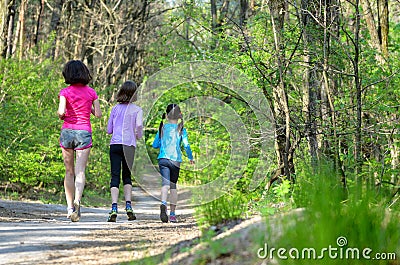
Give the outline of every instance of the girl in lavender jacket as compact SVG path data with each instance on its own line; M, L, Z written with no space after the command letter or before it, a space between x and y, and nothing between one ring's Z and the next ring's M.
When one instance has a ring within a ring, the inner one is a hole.
M109 214L108 222L116 222L118 211L118 202L121 170L122 168L122 177L125 202L125 210L129 220L135 220L136 217L132 209L131 199L132 193L132 188L131 173L133 165L136 145L136 141L142 137L143 133L143 112L141 108L133 103L136 99L137 84L132 81L126 81L121 87L116 97L118 104L113 107L108 122L107 133L112 135L110 144L111 179L110 184L112 204L112 208Z

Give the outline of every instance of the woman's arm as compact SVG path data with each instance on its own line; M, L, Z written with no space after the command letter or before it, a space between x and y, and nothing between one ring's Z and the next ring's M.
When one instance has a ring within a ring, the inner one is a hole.
M66 98L64 96L60 96L59 99L59 107L57 112L60 119L63 120L65 115L66 107Z
M92 113L95 117L99 118L103 115L102 114L100 107L100 104L98 99L97 99L93 101L92 108Z
M109 134L113 134L113 130L114 124L113 125L114 117L114 112L115 114L114 109L116 108L112 108L108 121L107 126L107 133Z
M136 124L135 133L136 139L138 139L138 140L142 137L143 133L143 112L141 109L137 114L135 124Z

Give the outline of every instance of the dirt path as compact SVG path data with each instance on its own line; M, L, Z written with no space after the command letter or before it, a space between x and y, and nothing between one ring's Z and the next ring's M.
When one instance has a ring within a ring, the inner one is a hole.
M133 193L135 199L134 208L138 220L128 222L124 211L121 209L116 223L106 223L109 208L88 208L83 205L81 221L77 223L71 223L65 216L65 206L0 200L0 264L117 264L134 260L138 261L144 257L162 254L170 247L180 242L190 241L198 237L200 233L192 216L193 209L188 208L179 209L180 223L162 223L159 219L159 201L139 188L134 188Z

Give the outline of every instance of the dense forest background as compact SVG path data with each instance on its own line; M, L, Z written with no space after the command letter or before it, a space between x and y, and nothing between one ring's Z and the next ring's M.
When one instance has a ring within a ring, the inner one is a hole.
M0 81L0 182L3 195L17 197L26 194L44 199L43 194L51 194L53 200L63 201L63 182L64 170L58 139L61 124L56 115L59 90L64 87L61 71L64 63L71 59L80 59L87 64L94 77L92 85L100 96L104 116L99 120L93 120L94 144L87 172L87 198L92 193L108 198L109 166L107 149L109 138L105 132L108 115L119 84L129 79L142 84L158 71L187 61L209 61L226 64L245 74L257 88L271 112L274 146L269 154L273 162L256 188L249 188L252 176L261 160L259 155L266 137L260 131L256 115L243 97L221 85L203 81L180 84L169 90L156 102L146 123L146 148L153 160L157 153L150 146L165 107L170 102L182 102L193 97L213 97L229 105L244 122L244 128L250 136L249 157L244 171L226 195L198 209L201 222L211 224L244 217L256 210L268 215L277 211L270 202L283 202L286 208L300 207L327 199L310 195L317 190L330 194L334 190L341 194L333 199L341 203L355 201L357 213L363 210L372 214L371 208L399 212L400 180L399 156L400 148L399 120L400 66L400 2L396 0L284 0L217 0L203 1L191 0L173 1L33 0L7 0L1 2L0 15ZM218 177L227 167L232 148L228 132L215 117L192 117L186 122L198 169L183 166L181 181L192 185L204 184ZM399 247L398 229L390 230L386 233L395 233L391 245ZM353 208L349 207L345 211L351 218ZM368 197L367 204L357 205ZM216 207L224 209L214 214ZM371 219L385 216L378 214Z

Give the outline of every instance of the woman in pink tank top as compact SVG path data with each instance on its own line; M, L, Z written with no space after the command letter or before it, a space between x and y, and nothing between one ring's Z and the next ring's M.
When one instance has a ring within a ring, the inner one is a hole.
M95 90L87 85L92 78L88 69L84 63L79 60L71 60L65 65L62 73L66 83L71 85L59 91L59 103L58 114L60 119L64 121L61 129L60 140L66 173L64 180L64 185L67 204L67 216L71 221L76 222L80 220L80 204L85 184L85 171L92 142L92 132L90 120L91 113L98 118L102 116L98 97Z

